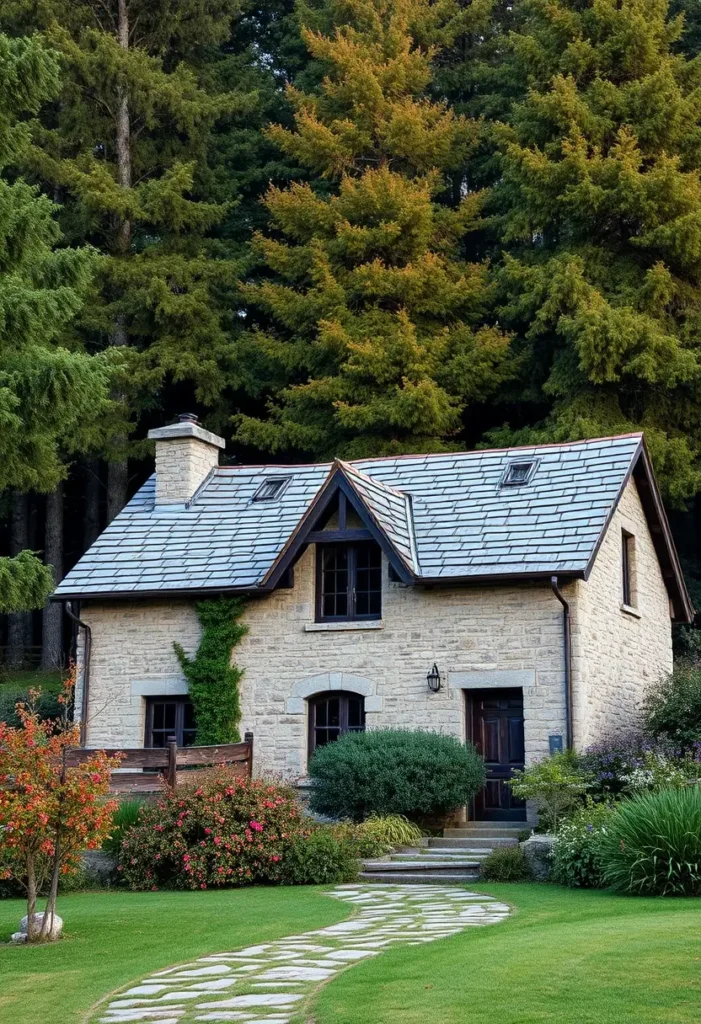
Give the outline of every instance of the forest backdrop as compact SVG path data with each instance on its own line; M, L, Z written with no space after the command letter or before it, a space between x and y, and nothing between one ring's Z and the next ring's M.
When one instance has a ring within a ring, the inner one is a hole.
M473 0L66 0L4 0L0 9L0 482L4 539L0 562L1 643L6 668L60 664L67 640L59 606L33 612L48 587L47 565L59 580L153 469L146 431L189 411L226 438L228 462L349 457L571 439L644 429L697 605L701 605L697 547L701 484L701 0Z

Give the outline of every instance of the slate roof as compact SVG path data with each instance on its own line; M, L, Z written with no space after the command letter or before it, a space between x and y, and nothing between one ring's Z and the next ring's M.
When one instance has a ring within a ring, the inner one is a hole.
M56 598L258 589L335 466L341 468L355 491L419 582L555 575L585 577L622 491L641 455L652 476L640 433L579 442L448 454L392 457L331 464L222 467L213 471L187 506L154 506L155 477L150 478L56 589ZM263 478L289 476L289 483L278 502L251 501ZM502 486L509 463L535 460L535 471L525 486ZM670 558L678 569L672 546Z

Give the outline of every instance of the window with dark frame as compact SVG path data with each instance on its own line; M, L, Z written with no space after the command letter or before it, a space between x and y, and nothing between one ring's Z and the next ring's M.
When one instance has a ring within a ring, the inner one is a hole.
M634 537L633 535L624 530L622 532L622 544L621 548L622 556L622 596L623 604L629 607L634 607L635 603L635 598L633 586Z
M341 736L349 732L362 732L365 728L365 718L364 697L350 692L327 692L309 700L309 756L319 747L335 741Z
M147 698L146 719L145 748L165 748L173 736L180 747L195 745L196 727L193 706L189 698L157 698Z
M354 544L317 544L316 621L343 621L380 619L381 615L382 567L381 550L377 544L372 541Z

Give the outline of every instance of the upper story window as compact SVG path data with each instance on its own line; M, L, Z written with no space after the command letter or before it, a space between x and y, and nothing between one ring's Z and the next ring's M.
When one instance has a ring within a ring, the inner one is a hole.
M317 545L316 621L344 621L377 619L381 617L382 563L381 550L376 543L370 541L359 543L321 544Z
M287 486L291 478L289 477L271 477L262 482L254 494L252 500L258 502L265 502L274 501L281 497Z
M635 537L626 530L622 530L621 541L622 569L622 604L629 607L636 607L635 576Z
M528 483L532 477L536 467L536 462L533 460L528 460L511 462L507 467L501 482L503 486L522 486Z

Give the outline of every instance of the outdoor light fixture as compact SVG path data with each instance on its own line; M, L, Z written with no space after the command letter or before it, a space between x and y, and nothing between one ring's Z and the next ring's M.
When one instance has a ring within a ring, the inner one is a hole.
M435 693L439 691L442 687L441 676L436 663L434 663L426 678L430 690Z

